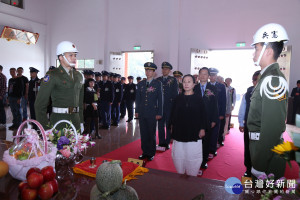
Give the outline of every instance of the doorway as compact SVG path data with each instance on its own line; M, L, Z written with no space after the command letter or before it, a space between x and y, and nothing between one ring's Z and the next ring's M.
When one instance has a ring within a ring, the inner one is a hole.
M124 52L123 51L122 56L124 60L124 75L125 77L132 76L134 77L134 82L136 81L136 77L146 78L145 74L144 65L147 62L153 62L153 59L154 55L153 51L140 51L138 52Z

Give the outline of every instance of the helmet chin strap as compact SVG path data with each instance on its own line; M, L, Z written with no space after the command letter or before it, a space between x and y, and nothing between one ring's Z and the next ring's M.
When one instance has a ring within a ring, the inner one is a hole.
M67 59L63 53L63 57L70 67L75 67L76 64L70 63Z
M268 42L265 42L263 46L262 50L257 61L255 62L254 63L255 66L260 66L260 64L259 64L261 59L268 44Z

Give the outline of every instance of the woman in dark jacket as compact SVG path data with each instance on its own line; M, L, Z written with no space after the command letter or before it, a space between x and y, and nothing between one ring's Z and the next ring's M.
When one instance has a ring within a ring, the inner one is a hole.
M84 95L84 106L85 108L84 113L86 121L85 122L85 129L84 133L89 134L90 134L91 121L92 122L93 120L95 127L95 138L97 139L101 139L101 137L99 134L98 120L98 116L97 99L98 101L96 90L95 92L94 85L95 83L94 79L87 79L88 87L86 87Z
M172 155L173 161L177 171L180 175L185 173L192 176L197 176L199 169L203 159L202 154L202 142L201 138L205 136L206 121L206 117L204 103L201 96L197 94L194 94L193 90L195 85L195 80L192 75L188 74L183 77L183 93L177 96L174 103L171 116L171 128L172 132L171 137L173 138Z

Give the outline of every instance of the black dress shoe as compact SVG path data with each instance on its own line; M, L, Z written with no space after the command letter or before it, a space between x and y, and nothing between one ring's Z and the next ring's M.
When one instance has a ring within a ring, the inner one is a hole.
M152 161L154 158L154 156L147 156L147 160L150 161Z
M165 144L164 146L166 149L166 150L170 149L170 145L169 144Z
M8 128L10 130L14 130L18 128L17 126L13 125Z
M208 167L207 163L202 163L201 166L201 168L205 169L209 168Z
M247 170L244 174L244 177L252 177L252 176L251 172L247 172Z
M131 119L132 120L128 120L125 122L131 122L133 120Z
M139 159L146 159L148 156L142 154L142 155L139 156Z
M105 129L110 129L110 126L103 126L100 128Z
M112 126L117 126L118 128L119 124L117 123L113 123Z
M97 135L96 134L95 139L101 139L103 138L99 135Z

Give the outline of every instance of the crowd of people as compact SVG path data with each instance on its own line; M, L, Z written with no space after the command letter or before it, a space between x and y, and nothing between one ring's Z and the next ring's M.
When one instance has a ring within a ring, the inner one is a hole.
M217 156L217 149L224 145L224 139L230 128L231 113L235 106L236 100L236 91L231 85L233 79L220 77L216 68L202 67L197 75L183 74L179 71L174 71L172 76L170 75L173 68L169 62L161 63L162 75L155 78L157 67L154 63L148 62L144 64L146 78L136 77L137 84L133 83L134 77L128 76L128 81L126 85L126 78L118 74L105 71L97 72L86 70L81 73L75 69L76 59L78 51L76 46L67 40L58 44L56 54L60 62L59 68L51 67L42 80L37 77L38 70L32 67L30 69L30 81L24 76L22 67L10 69L11 77L8 82L8 90L6 89L7 81L0 66L0 112L2 126L6 124L6 120L3 102L4 96L8 92L8 100L13 116L13 125L8 128L12 130L18 128L22 120L27 120L27 100L29 101L30 111L30 118L38 120L44 127L48 127L63 119L70 120L78 130L84 133L91 134L94 129L94 139L101 139L99 129L108 129L112 126L119 126L120 118L124 118L128 111L128 123L135 119L139 120L142 154L138 158L152 161L157 150L169 150L173 138L172 156L177 172L194 176L201 175L208 166L207 162ZM255 47L254 62L263 69L253 75L253 87L249 88L243 99L239 114L240 130L245 133L245 165L247 169L245 176L257 176L272 172L278 177L283 174L285 161L276 158L270 149L281 142L281 135L285 128L287 85L286 81L278 66L277 59L282 50L284 42L289 39L283 27L277 24L268 24L257 31L253 45ZM158 123L158 145L156 141L156 127ZM272 121L267 120L274 116L278 117ZM299 96L299 90L292 94Z

